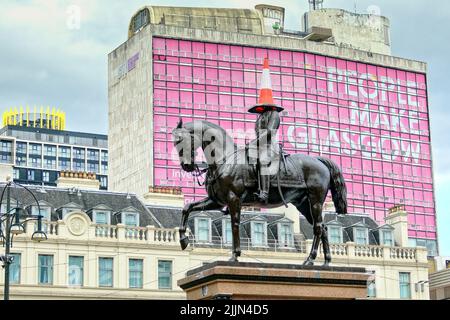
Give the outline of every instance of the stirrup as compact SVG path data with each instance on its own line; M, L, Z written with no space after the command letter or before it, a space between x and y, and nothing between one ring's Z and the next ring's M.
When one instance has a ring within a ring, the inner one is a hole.
M268 203L269 197L269 193L266 191L260 191L259 193L255 193L255 194L258 198L260 202L264 203Z

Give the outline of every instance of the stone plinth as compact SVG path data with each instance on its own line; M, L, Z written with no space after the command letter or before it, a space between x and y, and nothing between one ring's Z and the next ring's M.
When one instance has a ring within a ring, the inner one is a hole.
M224 298L239 300L251 299L256 300L268 299L275 300L280 299L284 300L291 299L334 299L345 300L362 299L367 297L367 282L369 276L364 268L308 266L283 264L247 263L239 262L217 261L189 271L186 277L178 281L178 285L186 292L188 300L206 300Z

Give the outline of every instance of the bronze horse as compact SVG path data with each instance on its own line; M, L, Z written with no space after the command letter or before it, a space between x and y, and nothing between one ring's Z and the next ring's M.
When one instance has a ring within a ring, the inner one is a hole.
M236 261L241 254L239 233L241 210L242 206L276 208L288 203L293 204L305 217L309 223L313 225L314 235L312 249L304 265L313 265L316 258L320 241L322 241L326 266L331 260L327 231L322 219L322 208L330 189L337 214L347 214L347 192L343 175L335 163L328 159L297 154L290 155L286 167L285 173L301 171L303 183L296 187L270 188L270 199L267 205L259 202L254 195L258 188L257 184L249 185L249 177L255 176L255 166L246 161L239 161L239 159L247 160L248 148L237 148L232 138L219 126L206 121L196 121L183 125L181 120L172 133L182 169L188 172L199 172L199 167L195 162L196 150L202 147L208 166L205 185L208 196L201 201L186 205L183 210L180 231L180 243L183 250L188 246L189 240L185 233L189 214L194 211L220 210L226 207L231 219L233 240L232 245L232 261Z

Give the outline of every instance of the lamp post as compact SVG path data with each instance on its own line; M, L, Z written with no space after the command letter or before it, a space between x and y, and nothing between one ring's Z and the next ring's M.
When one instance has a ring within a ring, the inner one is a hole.
M10 250L15 236L25 233L25 224L30 221L37 220L38 224L38 228L32 235L32 240L38 242L47 240L47 235L42 229L42 217L39 203L34 194L26 187L12 181L10 177L7 177L7 182L1 194L0 204L2 204L1 208L3 209L3 199L6 192L6 211L4 212L0 211L0 242L5 248L5 255L0 256L0 260L3 264L3 267L5 271L4 292L4 300L9 300L10 278L10 266L13 261L13 257L10 254ZM24 208L18 206L11 208L11 187L14 185L24 189L31 194L38 207L38 215L29 215ZM20 221L20 213L25 212L27 218L23 221Z

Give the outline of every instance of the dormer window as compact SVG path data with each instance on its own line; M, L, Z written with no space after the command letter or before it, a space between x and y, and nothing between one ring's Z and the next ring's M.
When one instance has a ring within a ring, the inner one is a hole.
M368 228L356 227L354 229L354 242L358 245L367 245L369 244L368 237Z
M393 233L391 230L380 230L380 243L384 246L388 246L392 247L394 246L394 242Z
M40 205L38 208L37 204L36 206L32 206L32 215L39 216L37 215L41 215L42 216L42 220L49 221L51 220L51 208L47 206ZM40 207L40 211L39 212L39 207Z
M332 226L328 226L328 232L329 242L332 244L338 244L343 243L343 237L342 228L341 226L333 225Z
M38 215L42 216L42 222L47 222L51 221L51 207L42 204L41 203L39 207L36 205L31 207L31 211L32 215L38 216ZM48 225L44 223L42 226L42 231L47 232L48 230ZM37 231L37 229L38 225L36 223L35 227ZM40 207L40 212L39 210Z
M251 226L251 235L252 245L255 246L266 246L267 244L267 231L266 222L256 221L252 221Z
M293 247L294 242L293 231L292 223L282 223L278 224L278 240L280 244L280 246L287 247Z
M222 226L223 242L227 244L233 243L232 242L232 230L231 219L223 219L222 222Z
M210 218L206 217L196 217L195 220L195 227L196 237L197 241L202 242L211 242L211 223Z
M77 211L81 211L82 209L83 208L79 205L75 203L71 203L67 204L61 208L62 217L64 220L65 216L66 216L72 212Z
M122 212L122 223L127 226L131 227L135 227L139 226L139 214L136 212Z
M98 210L94 210L93 213L93 219L94 223L102 225L105 225L110 224L110 212L108 211Z

